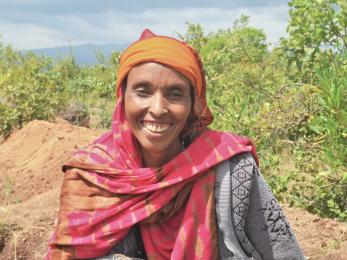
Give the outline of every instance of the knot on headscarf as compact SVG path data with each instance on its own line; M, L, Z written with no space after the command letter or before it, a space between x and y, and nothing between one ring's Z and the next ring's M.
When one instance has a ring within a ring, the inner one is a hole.
M198 120L199 127L203 127L208 125L213 121L213 117L207 105L206 98L206 85L204 72L202 63L198 54L194 48L182 41L169 37L156 35L146 28L143 32L140 38L126 49L121 56L116 88L118 97L122 97L122 85L130 70L137 65L146 62L156 62L167 66L182 74L184 76L189 80L194 91L194 113Z

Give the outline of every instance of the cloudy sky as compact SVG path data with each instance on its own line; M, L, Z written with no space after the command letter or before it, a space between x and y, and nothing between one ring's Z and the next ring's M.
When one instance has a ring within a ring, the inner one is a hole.
M0 0L0 27L1 41L20 49L30 49L89 43L99 44L104 43L128 43L137 39L144 28L150 28L154 33L172 36L177 32L184 33L186 28L186 22L202 24L205 32L209 32L232 27L233 21L243 14L250 15L250 25L263 29L267 34L269 42L276 43L280 37L285 36L285 31L288 19L288 0L282 0L44 0Z

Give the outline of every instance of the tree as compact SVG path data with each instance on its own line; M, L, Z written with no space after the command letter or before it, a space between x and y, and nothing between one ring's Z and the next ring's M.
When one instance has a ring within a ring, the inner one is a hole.
M282 46L288 56L290 63L295 62L298 68L302 73L304 82L312 82L313 73L315 61L320 58L322 53L332 59L337 55L338 56L347 51L347 2L344 0L293 0L288 4L291 8L289 12L290 17L287 31L289 35L288 39L282 39Z
M207 39L204 35L204 32L202 26L199 24L195 24L187 22L186 23L187 27L188 27L186 32L185 34L181 34L177 33L178 37L182 40L188 43L195 48L195 49L200 50L202 46L206 43Z

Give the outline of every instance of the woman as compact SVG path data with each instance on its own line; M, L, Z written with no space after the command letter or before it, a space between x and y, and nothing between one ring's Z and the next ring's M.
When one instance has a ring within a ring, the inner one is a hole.
M120 254L132 257L154 259L304 259L301 251L285 217L258 170L255 148L248 139L228 133L216 132L206 128L214 120L206 103L206 87L202 64L196 52L188 45L172 38L155 35L146 29L140 39L125 50L121 58L117 86L118 101L113 117L112 131L97 139L87 150L78 152L63 168L65 174L61 194L61 206L56 230L51 240L47 259L74 259L87 258L112 259L112 254Z

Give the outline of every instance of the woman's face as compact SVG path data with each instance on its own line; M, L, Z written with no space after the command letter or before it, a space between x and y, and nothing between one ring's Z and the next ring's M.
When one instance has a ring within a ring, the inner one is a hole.
M192 103L190 87L190 83L188 79L176 71L158 63L153 62L140 64L129 71L127 78L127 84L124 96L125 110L125 114L130 127L140 146L143 158L147 166L161 166L149 164L157 164L158 158L162 164L168 161L182 150L182 143L180 139L180 135L186 123L191 111ZM157 161L152 163L151 160Z

